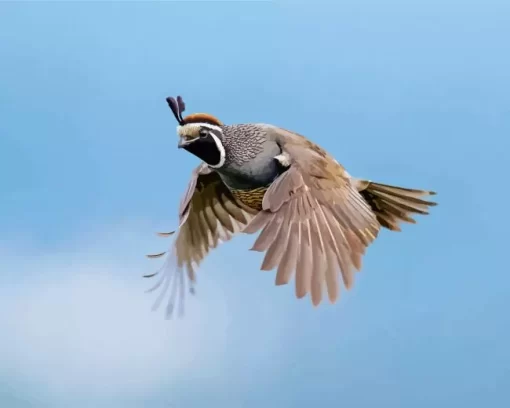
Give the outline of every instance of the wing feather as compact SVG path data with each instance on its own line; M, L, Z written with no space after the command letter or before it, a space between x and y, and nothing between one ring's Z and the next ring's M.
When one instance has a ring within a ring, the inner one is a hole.
M159 308L166 296L168 300L165 310L166 317L171 318L176 305L180 315L184 310L185 286L194 294L194 286L196 279L196 269L212 249L216 248L220 243L230 240L235 233L243 229L253 217L254 213L244 206L236 201L219 176L204 164L194 170L192 177L180 204L179 215L179 229L173 244L172 250L168 252L164 265L156 273L145 276L152 277L159 275L158 282L147 291L161 290L153 306L154 310Z
M276 236L274 240L269 247L264 258L261 268L261 270L268 271L274 269L278 264L282 258L289 237L290 223L290 216L283 217L282 223Z
M322 301L325 288L330 302L334 303L340 296L339 274L346 289L352 287L354 280L354 271L360 269L365 250L378 235L380 225L373 211L350 181L350 177L339 164L320 148L299 135L278 128L268 127L268 132L280 146L284 154L289 157L290 167L271 184L264 197L261 212L249 223L244 232L252 234L261 231L252 249L265 253L261 270L276 270L275 285L287 284L295 276L295 296L300 298L310 294L313 305L319 305ZM413 207L420 204L413 202Z
M278 266L277 271L275 283L279 285L287 284L291 279L295 270L296 266L297 257L299 250L299 244L298 223L292 223L288 231L288 239L284 254Z
M261 252L267 250L274 241L279 231L283 221L282 217L276 216L273 213L271 216L271 220L268 220L260 233L253 246L252 250Z
M324 258L326 254L325 250L317 223L316 214L312 212L310 223L312 236L314 237L312 245L313 254L312 257L313 263L311 289L311 297L313 305L316 306L320 304L322 300L323 285L325 273Z
M311 284L313 260L313 254L311 245L310 230L310 222L307 218L305 221L298 224L300 229L300 249L298 261L297 263L295 289L297 298L302 298L311 290Z

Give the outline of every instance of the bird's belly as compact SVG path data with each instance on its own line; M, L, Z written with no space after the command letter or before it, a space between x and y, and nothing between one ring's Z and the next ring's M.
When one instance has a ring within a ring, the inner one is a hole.
M268 188L266 185L262 187L255 188L249 189L231 189L231 192L235 199L248 207L258 211L262 211L262 204L263 198Z

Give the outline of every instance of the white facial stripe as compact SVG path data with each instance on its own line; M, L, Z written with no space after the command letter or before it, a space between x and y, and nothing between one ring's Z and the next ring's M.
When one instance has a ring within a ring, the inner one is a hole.
M221 132L221 128L215 125L214 125L207 123L191 123L182 126L180 125L177 126L177 132L180 137L191 136L193 136L197 134L198 130L202 127L217 131L217 132Z
M226 154L225 155L225 150L222 143L218 137L213 133L211 132L210 134L214 140L218 149L220 153L220 160L218 164L216 165L209 165L209 167L214 168L219 168L223 166L225 162L225 158Z

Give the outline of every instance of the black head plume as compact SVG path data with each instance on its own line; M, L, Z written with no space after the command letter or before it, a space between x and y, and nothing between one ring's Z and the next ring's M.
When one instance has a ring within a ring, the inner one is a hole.
M184 125L186 123L183 119L182 114L185 110L185 104L181 96L177 96L177 100L172 97L167 97L166 100L176 119L180 125Z

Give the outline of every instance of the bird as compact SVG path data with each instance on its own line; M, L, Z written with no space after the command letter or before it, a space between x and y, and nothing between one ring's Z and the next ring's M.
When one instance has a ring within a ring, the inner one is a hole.
M144 276L149 279L159 275L157 283L147 291L160 290L152 308L156 311L167 295L166 317L170 319L177 305L180 315L184 315L185 293L195 294L196 275L200 264L214 248L238 234L258 234L251 249L264 254L260 269L264 271L276 270L275 285L286 285L294 278L296 299L309 295L313 306L319 306L327 296L332 305L338 300L342 283L347 290L353 287L355 273L361 270L364 254L383 228L392 231L401 231L401 223L416 223L414 215L428 215L430 207L438 205L429 198L437 193L432 191L400 187L351 176L343 166L324 149L304 136L288 129L265 123L225 124L209 113L193 113L183 117L185 104L181 96L165 98L177 122L178 148L187 151L200 160L200 164L192 171L191 179L179 205L179 227L174 231L157 234L164 237L174 236L174 240L168 251L146 256L153 258L167 257L163 266L154 273Z

